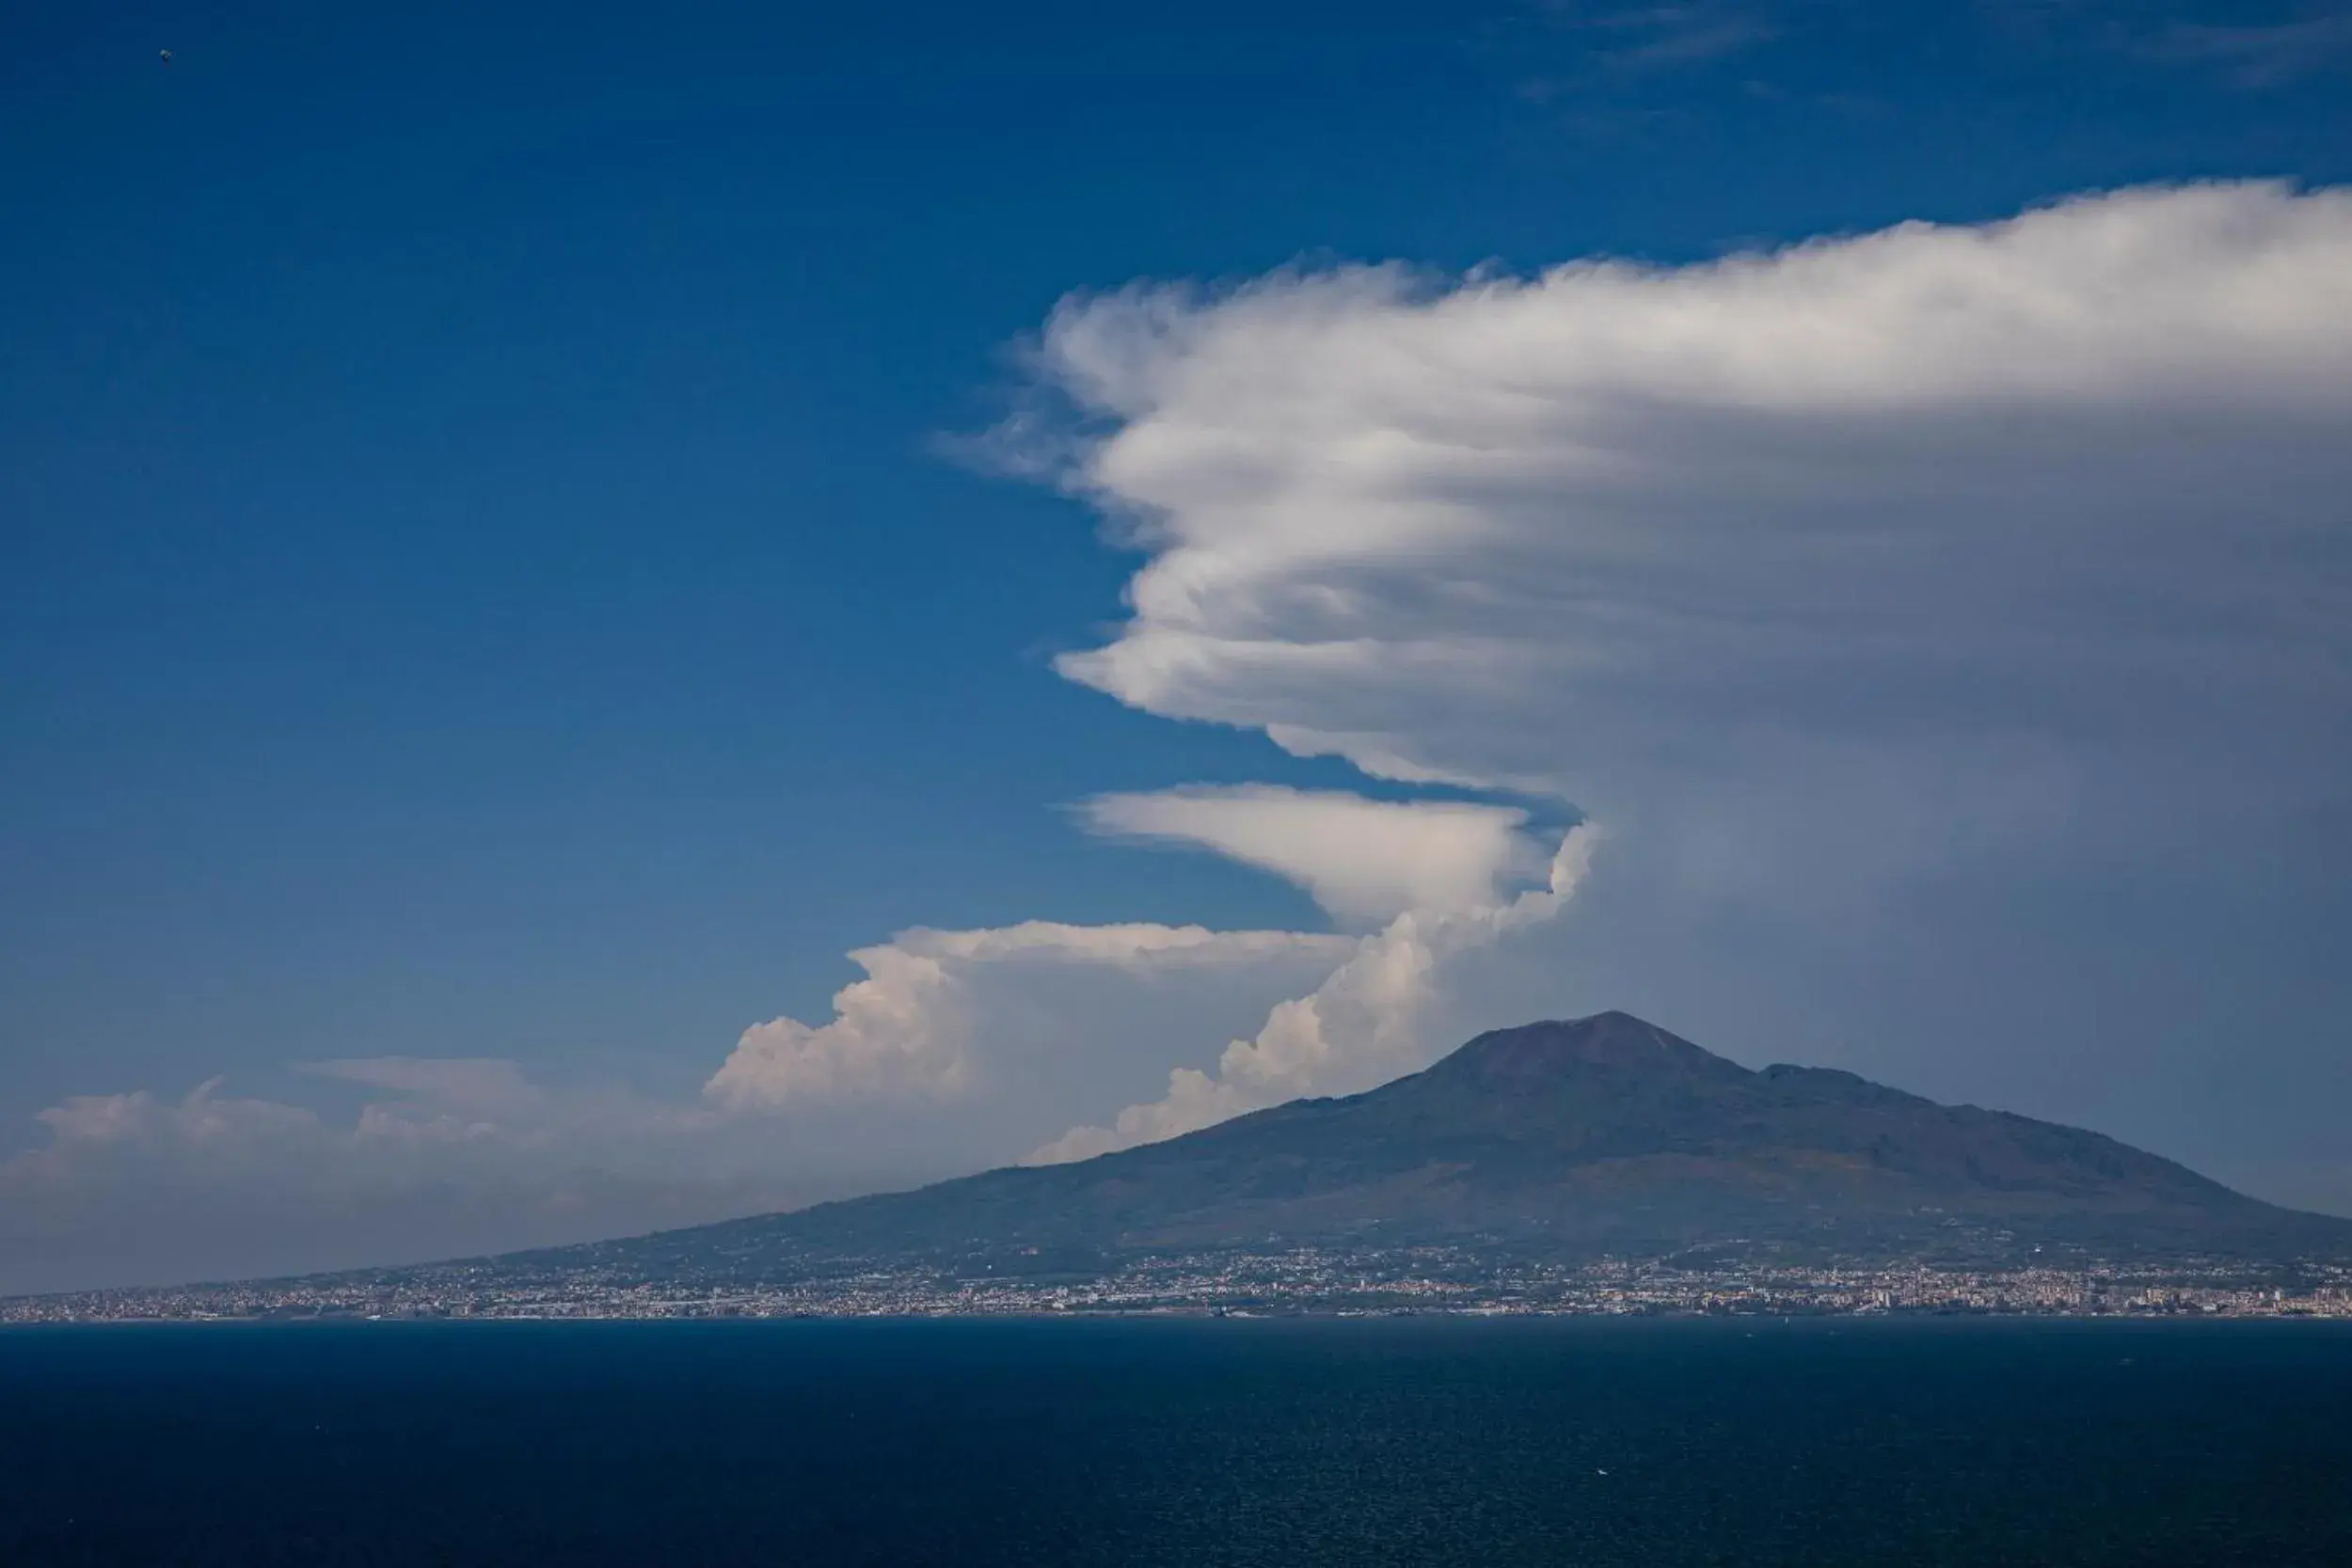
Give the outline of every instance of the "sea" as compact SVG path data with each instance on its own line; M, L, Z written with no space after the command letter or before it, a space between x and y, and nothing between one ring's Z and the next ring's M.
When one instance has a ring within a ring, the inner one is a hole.
M2352 1565L2352 1323L1394 1319L108 1326L0 1330L0 1565L185 1565L703 1564L1634 1565Z

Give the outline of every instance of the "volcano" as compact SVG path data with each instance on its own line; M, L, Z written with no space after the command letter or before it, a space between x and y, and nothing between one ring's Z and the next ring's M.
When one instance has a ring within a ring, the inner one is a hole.
M544 1255L651 1278L680 1272L745 1282L886 1266L1026 1273L1087 1270L1149 1254L1443 1245L1559 1261L1703 1253L1812 1260L2019 1263L2042 1249L2120 1259L2352 1258L2352 1222L2268 1206L2169 1161L2097 1133L1975 1106L1947 1106L1837 1070L1782 1065L1752 1070L1635 1017L1613 1012L1482 1034L1424 1070L1356 1096L1294 1101L1163 1142L1068 1164L1000 1169L916 1190Z

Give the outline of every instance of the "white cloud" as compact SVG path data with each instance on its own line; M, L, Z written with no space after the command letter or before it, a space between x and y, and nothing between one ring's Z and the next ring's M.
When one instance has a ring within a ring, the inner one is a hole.
M1134 925L1086 927L1040 922L973 931L914 930L853 956L867 974L838 993L834 1018L815 1028L787 1018L749 1029L696 1104L675 1104L605 1086L551 1087L509 1060L393 1056L304 1063L306 1076L363 1090L369 1099L342 1117L279 1101L225 1095L215 1080L175 1101L144 1092L78 1098L42 1114L49 1142L0 1164L0 1239L10 1252L0 1288L335 1266L551 1243L813 1200L1003 1163L1088 1111L1121 1102L1104 1090L1169 1082L1164 1102L1138 1101L1108 1130L1083 1124L1056 1141L1065 1150L1163 1136L1294 1094L1359 1088L1422 1064L1441 1040L1429 1028L1450 959L1553 914L1582 867L1582 832L1549 863L1546 886L1487 903L1444 902L1406 911L1368 936ZM1260 1023L1213 1060L1205 1049L1246 1016ZM102 1244L100 1238L137 1242L135 1261Z
M1597 830L1582 826L1566 834L1552 859L1546 885L1497 905L1407 910L1365 940L1315 991L1277 1006L1254 1037L1229 1043L1213 1071L1183 1067L1170 1073L1166 1096L1122 1109L1108 1127L1083 1124L1031 1153L1030 1163L1052 1163L1087 1157L1197 1130L1241 1113L1308 1095L1355 1093L1425 1066L1451 1039L1434 1036L1429 1026L1450 959L1491 945L1512 932L1550 920L1564 908L1587 871Z
M2124 191L1975 228L1916 225L1677 269L1583 261L1532 278L1433 279L1391 267L1279 275L1223 294L1146 287L1066 302L1038 346L1040 370L1106 430L1067 477L1150 556L1128 588L1132 617L1108 645L1063 657L1064 673L1152 713L1260 728L1297 753L1342 755L1372 774L1508 786L1572 799L1665 874L1787 892L1790 879L1868 882L1970 845L2146 827L2253 763L2267 796L2312 798L2339 778L2352 619L2342 499L2352 478L2352 195L2255 184Z
M318 1118L305 1110L270 1101L220 1096L221 1080L214 1079L199 1085L178 1101L163 1101L148 1091L73 1097L37 1115L54 1139L39 1163L52 1171L61 1168L77 1149L116 1146L171 1146L234 1158L268 1143L307 1141L318 1132Z
M533 1084L510 1061L381 1058L316 1064L316 1074L383 1092L346 1116L277 1100L228 1094L216 1079L175 1099L143 1091L74 1097L39 1115L48 1140L0 1162L0 1291L259 1274L393 1261L571 1240L771 1207L803 1196L722 1137L717 1117L702 1107L661 1104L610 1088L557 1089Z
M1101 797L1081 808L1094 830L1198 844L1298 880L1342 918L1386 917L1378 929L1358 938L1279 931L1220 932L1153 926L1075 927L1035 922L1001 929L952 932L916 930L852 956L868 974L835 995L835 1018L815 1028L787 1017L750 1029L707 1088L713 1100L737 1109L898 1097L954 1098L970 1093L979 1064L971 1043L984 1012L972 983L982 968L1017 964L1099 966L1142 973L1180 970L1230 983L1217 970L1263 970L1270 961L1313 965L1311 989L1275 1005L1252 1037L1232 1041L1212 1068L1178 1067L1163 1099L1128 1105L1108 1127L1081 1124L1032 1153L1032 1160L1068 1159L1170 1135L1302 1094L1353 1092L1426 1064L1439 1044L1427 1028L1448 960L1557 914L1584 872L1596 831L1572 831L1547 855L1523 829L1528 814L1517 808L1452 801L1376 802L1353 795L1248 785ZM1534 880L1541 884L1506 897L1505 885Z
M701 1098L678 1103L606 1085L550 1085L509 1060L389 1056L302 1064L327 1101L354 1088L360 1102L322 1105L226 1093L217 1079L176 1098L145 1091L77 1097L40 1114L46 1141L0 1161L0 1291L291 1272L548 1244L708 1220L927 1180L1007 1162L1076 1118L1148 1090L1173 1062L1200 1056L1280 998L1311 989L1356 949L1355 940L1331 934L1032 922L993 930L914 931L861 955L869 977L845 990L839 1017L801 1036L771 1024L753 1029Z
M612 1086L553 1087L533 1082L517 1062L497 1059L392 1056L298 1064L299 1072L375 1091L346 1122L302 1104L223 1093L223 1080L211 1079L174 1101L145 1091L74 1097L37 1116L51 1135L48 1144L0 1163L0 1193L12 1181L28 1190L68 1181L94 1162L163 1160L218 1175L252 1166L267 1170L283 1155L315 1158L368 1179L446 1176L460 1146L470 1146L488 1160L520 1150L553 1148L594 1163L625 1165L671 1140L692 1142L717 1126L717 1114L703 1106L673 1104Z
M850 955L867 974L836 993L834 1019L815 1027L785 1016L749 1028L706 1087L713 1100L735 1108L888 1095L956 1096L970 1090L977 1067L971 1045L977 1022L969 979L977 967L994 965L1098 966L1132 973L1177 973L1337 961L1347 946L1341 938L1285 931L1220 932L1145 924L1089 927L1032 921L1008 927L961 931L914 930Z
M1147 793L1104 795L1084 802L1079 811L1088 828L1100 833L1196 845L1277 874L1307 889L1336 919L1355 925L1380 925L1408 910L1465 911L1495 903L1502 886L1534 879L1545 872L1549 857L1524 828L1529 814L1518 808L1454 800L1377 801L1344 792L1297 790L1265 785L1194 786Z
M1677 269L1582 261L1533 277L1438 278L1390 266L1285 273L1224 293L1148 286L1066 302L1037 345L1040 372L1080 406L1084 439L1047 436L1060 477L1146 554L1114 640L1061 660L1061 672L1150 713L1234 724L1391 781L1498 788L1569 802L1609 833L1609 854L1586 883L1593 828L1547 844L1517 807L1234 786L1104 796L1079 808L1092 831L1207 848L1296 881L1359 935L1046 923L906 934L850 955L864 971L823 1022L754 1025L690 1104L537 1084L509 1063L389 1058L314 1064L313 1076L369 1094L352 1118L219 1091L81 1097L43 1113L48 1143L1 1163L0 1282L119 1271L135 1239L145 1275L246 1267L229 1239L272 1230L303 1264L452 1252L691 1219L944 1174L1016 1155L1060 1159L1168 1135L1299 1094L1353 1092L1422 1064L1497 1009L1670 1006L1672 1023L1710 1042L1883 1069L1841 1044L1884 1024L1958 1058L2047 1056L2032 1016L2081 1019L2065 1042L2184 1013L2138 950L2196 913L2116 891L2105 866L2194 866L2212 909L2264 911L2262 878L2330 863L2352 738L2352 195L2257 184L2122 191L1971 228L1914 225ZM2237 960L2256 986L2301 937L2287 924ZM2090 961L2123 975L2093 1008L2069 975ZM1979 1084L1897 1072L1920 1085L2036 1106ZM2020 1030L1977 1026L2002 994ZM1572 942L1553 917L1581 886Z
M1065 302L1037 345L1033 363L1084 415L1062 480L1144 556L1118 635L1058 668L1146 712L1261 730L1294 753L1343 757L1372 775L1560 797L1609 830L1611 848L1575 934L1525 963L1537 1007L1655 1006L1708 1040L1851 1065L2034 1108L2044 1072L1972 1082L1949 1064L2022 1053L2124 1051L2100 1036L1984 1037L1977 1013L2100 1015L2139 1056L2201 1051L2187 1009L2062 995L2069 963L2108 965L2148 924L2125 866L2195 881L2206 907L2261 910L2280 854L2325 854L2352 754L2352 194L2254 183L2126 190L1969 227L1915 224L1680 268L1581 261L1532 277L1438 277L1391 266L1286 272L1222 292L1150 285ZM1261 1058L1248 1053L1042 1155L1151 1136L1233 1104ZM2093 911L2050 956L2018 956L1963 988L1972 1004L1922 1012L1918 987L1947 992L1994 930L2057 907ZM2275 946L2254 938L2201 958L2213 1014L2273 983ZM1248 1048L1280 1061L1294 1008Z

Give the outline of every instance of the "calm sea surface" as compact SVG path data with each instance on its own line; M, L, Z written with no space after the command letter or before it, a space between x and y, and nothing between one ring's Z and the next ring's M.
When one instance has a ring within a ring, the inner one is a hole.
M126 1328L0 1331L0 1564L2307 1564L2352 1563L2352 1325L1416 1322L1000 1323Z

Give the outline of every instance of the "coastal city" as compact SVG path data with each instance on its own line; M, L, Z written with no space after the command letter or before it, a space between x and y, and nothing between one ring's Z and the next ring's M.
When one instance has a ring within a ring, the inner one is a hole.
M1478 1254L1441 1246L1352 1252L1304 1247L1283 1252L1153 1255L1092 1276L926 1273L895 1266L801 1281L730 1282L688 1276L657 1280L571 1267L536 1271L512 1259L262 1282L82 1292L0 1300L0 1324L322 1320L664 1320L870 1317L942 1318L1060 1315L1317 1316L1464 1315L1775 1316L1959 1315L2352 1319L2352 1264L2311 1264L2290 1281L2255 1278L2229 1260L2169 1260L2160 1268L2094 1261L2002 1270L1937 1268L1916 1263L1845 1267L1610 1260L1581 1264L1499 1264Z

